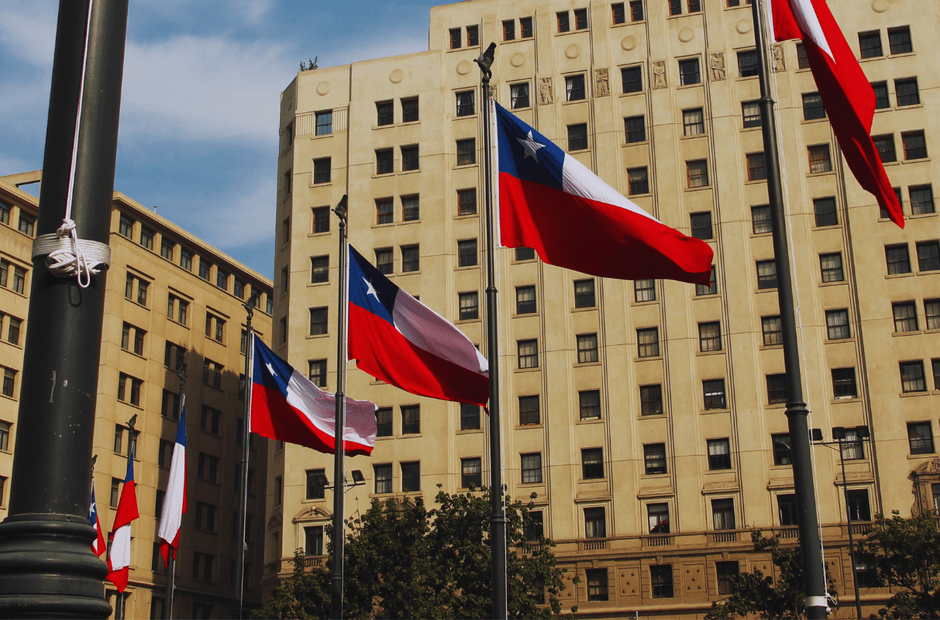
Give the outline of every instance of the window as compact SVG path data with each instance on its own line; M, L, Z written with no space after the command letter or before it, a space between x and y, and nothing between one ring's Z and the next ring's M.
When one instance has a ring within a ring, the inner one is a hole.
M909 393L926 392L926 383L924 375L923 361L917 360L915 361L900 362L899 365L901 377L902 392Z
M605 507L592 507L584 509L585 527L585 537L589 539L598 538L606 538L606 528Z
M420 477L420 461L406 462L401 463L402 487L402 492L406 493L411 492L418 492L421 490Z
M394 172L394 154L392 148L385 148L381 149L376 149L375 153L376 157L376 175L390 174Z
M925 300L924 304L926 328L931 330L936 329L940 329L940 300L933 299L935 300Z
M634 280L634 290L635 302L639 303L644 302L655 301L656 297L655 280L649 279L642 280Z
M586 334L577 336L577 352L579 364L588 363L596 363L598 360L598 348L597 335L596 334Z
M400 407L402 419L402 435L415 435L420 434L420 405L409 405Z
M768 290L777 288L777 283L776 266L774 260L765 260L756 262L757 268L758 290Z
M734 499L715 499L711 500L713 520L713 525L715 530L732 530L736 527L735 522L734 503Z
M895 86L897 101L897 105L900 107L920 104L918 85L916 76L911 78L899 79L895 79Z
M582 478L586 480L595 479L604 479L603 448L589 448L587 449L582 449Z
M888 92L887 82L883 81L879 82L872 82L871 85L875 95L875 110L890 108L890 102Z
M847 309L839 309L826 311L826 316L828 335L828 340L834 340L847 339L851 337L851 333L850 329L848 311Z
M926 158L928 156L925 141L924 131L920 130L919 131L905 132L901 134L905 157L905 160L910 160Z
M217 483L219 458L200 451L198 458L198 466L197 473L198 479L212 483Z
M583 280L578 280L574 282L575 308L591 308L596 306L595 289L594 279L587 279Z
M556 13L557 26L559 34L570 31L569 15L567 11L563 11Z
M527 484L542 483L542 464L541 453L521 454L521 461L522 483Z
M716 321L714 322L707 322L699 323L699 329L700 351L703 352L722 351L722 347L720 322Z
M458 267L468 267L475 266L478 264L477 239L466 239L464 240L458 240Z
M470 90L460 91L456 93L456 116L458 117L471 116L475 114L474 95L476 91Z
M419 169L419 149L418 145L400 146L401 160L401 168L402 172L410 171Z
M934 202L931 185L924 185L920 186L910 186L909 191L911 206L911 215L931 214L935 212Z
M847 490L847 496L848 512L852 521L871 521L871 515L868 492L866 489L858 489L856 490Z
M7 422L0 422L0 451L7 452L9 451L9 438L10 434L11 424ZM1 495L0 499L2 499Z
M780 433L771 435L773 460L775 466L783 466L792 465L791 445L788 433Z
M904 274L911 273L911 266L909 256L908 247L906 243L902 244L885 246L887 269L889 275Z
M828 144L808 146L809 169L811 174L816 174L830 172L832 169L829 146Z
M781 526L795 526L799 524L799 515L795 495L791 494L782 494L777 496L778 517Z
M585 78L584 74L577 74L575 75L570 75L565 77L566 93L566 101L570 102L585 99Z
M635 168L631 168L627 170L628 176L629 195L649 194L649 188L647 167L639 167Z
M654 415L662 415L664 411L663 407L662 388L660 384L640 385L641 415L645 416Z
M728 438L721 438L719 439L707 440L708 462L708 466L709 470L722 470L731 469L730 443Z
M587 592L588 601L609 601L608 588L608 568L592 568L586 570Z
M674 596L673 589L673 571L671 565L650 565L651 593L653 598L670 598Z
M759 72L758 58L756 50L737 51L737 59L739 71L739 77L743 78L757 76Z
M310 324L309 331L309 335L323 335L328 333L328 307L317 307L315 308L310 308L309 311Z
M475 153L475 138L456 140L457 164L458 166L476 164Z
M134 301L142 306L146 306L147 302L147 293L150 283L142 279L129 273L126 278L125 293L126 299ZM16 272L14 272L14 289L16 289ZM136 287L136 296L133 292ZM4 279L0 276L0 280ZM16 269L21 269L17 267Z
M389 275L393 273L393 253L391 248L375 249L376 267L380 274Z
M535 425L540 424L540 408L538 395L532 395L528 396L519 396L519 424L523 426L528 425Z
M383 101L381 102L376 102L377 120L377 126L383 126L392 125L394 122L394 109L392 101Z
M687 0L688 12L690 13L701 12L701 0Z
M511 105L511 109L520 109L530 107L530 97L529 82L522 82L510 85Z
M219 342L223 342L224 336L225 320L211 313L207 312L206 314L205 331L206 336Z
M118 400L139 407L140 402L141 391L143 380L132 377L124 373L119 373ZM12 379L10 382L11 385L10 390L11 393L7 394L6 386L7 382L5 375L4 384L4 394L12 397ZM9 369L7 369L7 376L9 376ZM15 370L13 375L15 378Z
M742 109L743 127L746 128L761 127L761 113L759 103L758 101L747 101L742 103Z
M687 161L687 184L690 189L709 186L708 175L707 160L701 160Z
M172 261L175 247L175 244L164 236L161 241L161 248L160 253L162 257L168 260Z
M319 136L332 134L332 110L328 110L324 111L319 111L315 113L316 129L316 135Z
M227 290L229 274L221 269L216 269L216 286L223 290Z
M167 317L170 319L175 321L182 325L186 325L187 321L188 310L189 302L176 296L171 293L168 296Z
M145 248L152 251L153 247L154 231L146 227L142 226L140 233L140 245Z
M311 283L322 283L329 282L329 255L319 256L311 257Z
M331 157L326 157L324 158L318 158L313 161L314 166L313 173L313 184L319 184L330 183L331 179Z
M538 356L538 343L537 339L531 339L527 340L521 340L517 341L517 351L518 365L519 369L523 369L538 368L539 363Z
M475 47L479 45L479 33L478 26L474 25L466 26L467 43L466 41L467 47Z
M515 29L515 19L510 19L508 20L503 20L502 24L503 32L503 41L510 41L515 40L516 36Z
M173 419L174 420L179 421L180 399L179 394L168 390L164 388L161 409L161 415L165 418Z
M460 430L464 431L471 430L477 430L481 429L480 406L462 403L460 405Z
M401 246L402 264L402 272L413 272L418 271L420 267L419 258L419 246L416 245Z
M711 212L705 211L690 214L691 232L693 238L704 240L709 240L713 238L712 221ZM707 177L706 182L707 185Z
M586 420L601 419L600 394L599 390L588 390L586 391L579 391L579 411L581 420Z
M760 205L751 207L753 234L763 234L772 232L772 226L771 213L769 205Z
M199 501L196 501L196 529L209 532L215 532L216 515L217 507L213 505Z
M571 151L583 150L588 148L587 125L582 123L567 126L568 140L568 150Z
M658 334L658 327L646 328L637 329L638 357L641 358L658 357L660 355Z
M465 189L457 190L458 204L458 216L476 215L477 211L477 197L476 188Z
M725 383L724 379L715 379L713 380L703 380L703 386L704 408L707 410L726 409Z
M692 58L679 61L679 76L680 86L699 84L701 81L699 62L699 58Z
M143 355L144 349L144 340L146 332L143 330L126 322L123 323L121 346L123 350L132 351L138 355ZM11 319L11 325L13 320L19 321L19 319ZM17 327L17 341L18 339L18 325Z
M787 403L787 379L785 374L782 373L778 374L769 374L765 376L766 381L768 405L783 404Z
M636 22L643 21L644 19L643 3L642 0L633 0L629 3L631 14L631 21Z
M747 161L747 181L755 181L767 179L766 173L765 156L763 152L751 153L746 155Z
M393 425L392 408L388 407L381 407L376 410L377 430L377 437L389 437L393 435Z
M119 219L119 234L129 239L133 236L132 235L134 220L122 213ZM31 236L33 219L21 212L19 222L19 230Z
M888 33L890 52L892 54L912 53L912 44L909 26L901 26L894 28L889 28Z
M691 109L683 110L683 131L685 136L692 136L701 135L705 133L703 108L695 108Z
M193 580L211 582L213 573L213 568L215 556L201 552L195 551L193 563ZM207 606L202 604L194 604L194 612L194 616L209 617L206 613L207 611L211 613L211 606Z
M696 284L696 296L713 295L717 293L717 280L714 266L713 265L710 271L709 283L708 285Z
M419 102L418 97L401 98L402 116L402 123L418 122L419 118Z
M450 49L460 49L462 40L462 35L461 28L453 28L449 30L450 44Z
M622 86L622 90L624 94L643 92L642 73L641 66L635 65L621 68Z
M842 458L846 460L857 460L865 458L864 451L863 442L858 433L857 428L844 428L845 436L841 444L842 450Z
M527 541L534 542L541 540L544 536L544 520L542 511L529 511L529 520L524 526L524 534Z
M762 324L763 346L775 346L783 344L781 319L779 315L762 317Z
M844 280L844 276L841 253L837 252L836 253L820 254L820 263L822 282L840 282Z
M313 233L326 233L330 231L330 207L317 207L312 208L313 224Z
M575 23L575 30L582 30L587 29L588 25L587 16L587 9L574 9Z
M479 301L478 292L474 291L472 292L458 293L459 307L459 321L479 319Z
M304 529L304 552L305 556L318 556L323 555L323 548L324 530L323 526L306 526Z
M612 23L616 25L625 23L625 14L624 3L613 3L611 9L612 7Z
M0 393L5 396L10 397L14 397L15 385L17 371L9 368L4 368L4 373L2 385L0 388Z
M627 117L624 119L625 133L625 137L626 143L638 143L646 141L645 124L644 115L640 115L638 116Z
M535 259L535 253L534 249L530 248L515 248L515 259L517 262L533 260Z
M818 92L804 93L802 96L804 120L808 121L826 118L826 112L823 106L822 100Z
M221 379L223 368L221 364L208 359L204 359L203 370L203 380L206 385L210 385L218 389L221 389Z
M940 242L936 241L924 241L916 243L916 248L918 257L919 271L923 272L940 270Z
M925 422L913 422L907 424L907 429L911 455L926 454L930 454L934 453L934 445L931 421Z
M832 382L834 398L838 399L851 398L857 398L858 394L857 389L855 367L849 368L837 368L831 369Z
M521 286L516 288L516 314L531 314L537 311L536 303L535 286Z
M667 473L667 466L665 444L659 443L655 444L648 444L644 445L644 454L645 472L647 475L662 474Z
M875 31L865 32L858 34L860 53L860 58L863 59L881 57L883 54L880 31L876 30Z
M668 8L670 16L681 15L682 9L681 0L668 0Z
M478 487L482 485L482 479L481 460L478 456L473 458L461 458L461 488L467 488Z
M719 595L726 595L733 594L733 578L740 573L739 563L736 559L735 561L716 561L715 565L717 577L717 587Z
M109 504L111 508L116 508L119 501L121 485L122 481L116 478L112 478L111 482L110 495L110 504Z
M12 344L19 345L22 320L16 317L8 316L8 320L7 341Z
M402 222L417 221L420 219L420 198L418 194L411 195L405 195L401 196L402 210Z
M670 531L669 514L669 507L668 503L652 503L647 505L648 525L648 530L649 534L668 534Z
M915 304L912 300L908 302L898 302L892 304L894 327L895 333L917 332L919 328Z
M875 146L883 163L891 163L897 161L897 156L893 134L876 135L872 137Z
M9 224L10 220L10 214L13 206L0 200L0 223Z
M533 24L532 17L523 17L519 19L520 25L520 32L521 38L531 38L533 35Z

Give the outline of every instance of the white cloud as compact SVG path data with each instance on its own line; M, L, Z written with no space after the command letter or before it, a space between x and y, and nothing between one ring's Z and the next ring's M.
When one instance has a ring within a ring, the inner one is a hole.
M0 12L0 46L13 56L32 65L43 67L51 67L53 58L57 17L56 7L58 3L46 2L13 2L6 0Z
M262 241L270 241L273 245L275 225L276 182L271 175L258 174L254 183L245 183L228 191L221 187L219 192L213 194L212 203L201 206L198 210L187 210L185 214L166 214L181 226L213 245L230 254L234 254L237 249L255 244Z

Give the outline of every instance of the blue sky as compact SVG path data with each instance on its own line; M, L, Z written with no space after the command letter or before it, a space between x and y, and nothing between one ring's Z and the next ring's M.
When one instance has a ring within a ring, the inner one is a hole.
M383 1L349 0L328 3L321 0L130 0L115 188L193 233L268 277L273 277L274 221L279 94L295 77L300 61L317 56L321 68L427 49L429 9L448 0ZM42 168L58 2L54 0L1 0L0 5L0 165L0 176Z

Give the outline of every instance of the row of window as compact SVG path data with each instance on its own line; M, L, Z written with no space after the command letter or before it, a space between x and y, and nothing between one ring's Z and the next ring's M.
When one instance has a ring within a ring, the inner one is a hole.
M32 238L35 234L35 229L36 217L26 213L21 207L19 210L17 228L22 233ZM0 223L9 226L12 218L13 209L13 205L4 201L0 200Z

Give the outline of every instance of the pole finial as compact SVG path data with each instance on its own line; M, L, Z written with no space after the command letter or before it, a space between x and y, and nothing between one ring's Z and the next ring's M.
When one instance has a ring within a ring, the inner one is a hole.
M495 42L491 42L487 48L475 61L479 66L484 75L484 79L487 80L492 76L491 66L495 59L495 52L496 46Z

